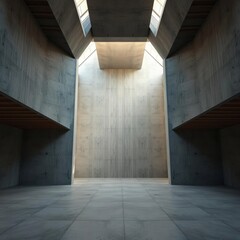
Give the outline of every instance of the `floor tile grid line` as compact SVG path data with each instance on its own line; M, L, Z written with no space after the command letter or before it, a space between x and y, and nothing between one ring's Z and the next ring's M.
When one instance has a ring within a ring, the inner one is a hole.
M125 224L124 209L124 203L123 188L123 180L121 180L121 186L122 198L122 202L123 216L123 226L124 236L124 240L126 239L126 231Z
M16 227L28 219L32 217L33 217L33 215L39 212L40 211L41 211L48 206L52 204L51 202L50 204L48 204L40 208L36 209L36 211L31 214L26 218L24 219L19 221L19 222L8 228L2 232L1 231L0 236L6 233L6 232L11 230L11 229Z
M34 212L28 216L28 217L24 219L19 221L19 222L8 228L4 231L1 234L0 232L0 236L6 233L6 232L11 230L11 229L16 227L28 219L32 217L37 213L41 211L47 207L51 205L52 205L59 200L59 199L51 203L47 204L41 208L39 208ZM65 233L73 223L76 219L82 212L86 207L95 195L97 192L97 190L90 199L86 204L86 205L81 211L74 219L71 224L67 227L66 231L65 231L60 239L62 239L62 238Z
M192 240L188 238L188 237L182 229L175 223L174 219L172 219L170 215L163 209L165 208L162 208L152 195L148 190L149 189L147 189L143 186L144 189L153 200L159 207L169 218L179 230L185 237L187 240Z
M239 229L234 227L222 219L223 218L218 217L214 217L213 219L218 221L226 225L235 231L239 232L240 234L240 230ZM196 205L193 206L196 206L202 210L202 211L206 212L204 207ZM209 209L215 209L211 207L210 207Z
M239 232L240 234L240 230L232 226L223 220L219 220L221 219L217 220L219 221L226 225L235 231Z
M72 222L66 229L63 233L61 237L60 236L59 240L63 239L63 238L65 234L70 228L72 225L76 220L81 213L86 209L87 205L91 202L92 198L96 195L99 190L99 188L91 197L84 207L83 208L77 216L76 214L76 216L72 221Z
M215 217L213 218L220 222L226 225L235 231L239 232L240 234L240 230L239 229L232 226L225 221L221 219L223 218L217 217ZM205 207L197 206L199 208L203 211L206 212L204 208ZM211 209L215 209L213 208L208 208Z

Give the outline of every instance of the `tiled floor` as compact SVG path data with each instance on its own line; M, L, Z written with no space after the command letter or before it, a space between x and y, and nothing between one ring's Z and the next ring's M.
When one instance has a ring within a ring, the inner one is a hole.
M209 187L175 186L168 185L165 180L155 179L80 179L72 186L24 187L19 187L0 191L0 240L7 240L16 239L53 240L57 239L68 240L144 240L211 240L215 239L222 240L240 240L240 192L222 187Z

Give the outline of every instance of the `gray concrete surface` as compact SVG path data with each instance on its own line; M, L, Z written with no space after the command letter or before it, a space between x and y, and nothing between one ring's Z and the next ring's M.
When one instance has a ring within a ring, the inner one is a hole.
M150 31L149 38L150 42L151 42L162 57L162 58L166 58L171 50L183 23L186 16L193 2L193 0L180 0L182 1L174 0L167 0L165 5L163 14L160 22L159 29L156 36Z
M173 132L173 129L188 120L199 115L210 108L239 93L240 89L239 80L239 46L239 16L240 2L235 0L229 1L227 6L225 0L220 0L216 4L200 30L193 41L189 45L182 49L172 57L166 59L166 73L169 127L170 163L171 171L171 179L173 184L222 184L224 181L223 172L229 171L221 168L228 167L225 161L229 161L228 165L233 164L232 155L228 157L226 153L237 151L234 147L240 141L235 137L236 144L232 145L231 150L222 144L224 156L224 164L222 164L221 148L219 133L216 131L204 130L194 131L190 130ZM235 168L235 174L239 173L239 166L235 161L231 168Z
M45 36L23 0L15 1L2 0L0 4L1 17L0 22L0 37L1 41L0 48L0 91L6 94L27 106L57 122L68 128L72 125L73 117L74 93L75 79L75 68L76 60L66 56L64 52L49 42Z
M19 181L19 169L21 157L22 134L22 130L11 127L4 125L0 125L0 188L5 188L13 186L18 185Z
M222 187L171 186L167 184L167 180L159 179L83 179L78 181L72 186L20 187L0 191L0 240L11 239L50 239L73 240L77 239L86 240L108 239L121 240L144 240L148 239L155 240L203 240L221 239L228 240L240 240L240 192Z
M223 163L224 183L227 186L236 188L240 189L240 136L240 127L239 125L231 127L220 130L221 146L222 159Z
M146 41L148 36L149 30L149 26L153 4L153 0L143 1L145 0L115 0L114 2L110 1L100 0L88 0L88 5L91 22L92 26L92 30L93 36L96 41L106 42L111 41L127 41L131 42L138 41Z
M171 129L171 124L170 122L169 134L170 160L171 184L196 185L222 185L224 181L223 178L223 173L221 157L221 152L219 136L218 132L214 131L198 130L175 132ZM169 114L170 121L172 116Z
M63 52L48 41L35 21L29 10L22 0L16 1L2 0L0 6L0 91L4 93L70 129L69 133L52 130L27 131L23 132L23 140L21 144L21 131L6 127L0 127L0 158L1 187L11 186L18 183L18 165L20 157L20 147L22 143L20 178L21 184L70 184L72 165L73 117L75 86L75 71L76 61L66 56ZM239 32L239 17L240 1L232 0L226 5L224 0L219 0L203 26L191 44L166 61L167 90L168 102L171 180L172 184L220 184L224 182L223 173L226 185L239 187L239 169L238 152L239 134L238 129L227 129L220 132L208 131L173 132L173 128L192 118L238 93L240 89L239 78ZM187 0L176 8L177 12L183 10L182 15L177 14L173 17L181 21L176 24L180 24L191 1ZM139 150L140 157L145 155L144 141L140 141ZM179 26L173 25L171 40L173 40ZM75 48L77 39L69 33L73 48ZM154 104L153 109L158 109L159 105ZM154 124L161 125L158 118ZM58 1L50 0L53 4L58 4ZM67 22L62 22L63 26L67 26ZM155 160L159 161L159 156L155 156ZM200 223L195 225L195 228L200 227ZM58 19L61 20L61 11ZM174 1L168 1L170 5ZM98 138L95 143L99 143Z
M66 56L64 52L49 42L44 35L23 0L15 1L10 1L4 0L0 2L0 64L0 91L8 95L14 99L70 129L68 132L59 132L55 130L47 129L29 131L25 131L22 143L22 150L19 149L19 133L14 133L15 137L9 133L9 141L16 142L15 146L6 144L6 149L0 148L0 168L6 177L7 172L6 164L11 164L15 153L20 159L19 151L21 151L21 162L20 173L14 172L15 176L9 172L8 180L17 183L16 180L20 174L20 183L25 184L71 184L72 160L73 128L76 70L76 60ZM9 156L5 156L8 151ZM5 159L9 159L7 163Z
M193 41L187 46L171 57L166 60L166 71L169 93L168 97L172 99L168 109L173 113L172 126L176 127L224 101L234 96L240 92L239 71L240 50L239 37L240 28L239 24L240 18L239 12L240 6L240 1L236 0L229 1L227 5L225 0L219 0L215 5Z
M165 68L167 104L168 116L168 128L169 150L169 176L172 184L209 185L223 184L223 173L221 155L221 146L218 132L213 130L189 130L175 131L173 130L176 119L176 113L184 115L186 106L179 107L179 105L183 103L183 100L187 101L189 105L194 111L198 111L195 101L196 95L200 92L195 88L193 87L196 82L187 82L184 86L189 91L188 93L178 86L177 82L180 82L183 76L182 74L176 74L177 67L171 62L171 58L166 60L166 68ZM189 74L189 79L195 79L195 75L190 75L188 71L190 67L193 68L191 61L187 58L187 60L182 62L181 69L187 75ZM177 96L182 96L183 99L176 100Z
M162 68L149 54L145 52L142 69L138 70L120 69L113 69L103 70L99 69L97 55L95 52L84 64L79 67L78 93L78 118L77 127L75 177L167 177L166 131L165 126Z
M28 130L24 131L23 135L22 152L22 158L20 166L19 183L25 185L34 185L71 184L72 172L72 157L73 131L72 127L71 130L66 132L66 131L50 129L44 130Z
M92 36L91 31L90 31L85 38L77 9L74 0L60 0L62 1L54 0L47 0L56 19L68 45L71 50L71 51L76 59L79 58L85 49L92 40Z

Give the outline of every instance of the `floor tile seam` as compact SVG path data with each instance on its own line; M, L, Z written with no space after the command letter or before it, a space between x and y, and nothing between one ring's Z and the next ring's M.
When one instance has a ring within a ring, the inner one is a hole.
M200 209L209 215L213 218L220 219L219 217L212 215L214 214L209 213L202 207L194 205L196 207ZM210 209L217 209L215 208L207 208ZM218 210L221 211L221 209Z
M214 216L210 213L209 213L204 209L207 209L203 207L199 206L195 206L194 204L194 206L199 208L206 213L210 215L214 218L218 220L220 220L225 221L223 220L222 219L221 217ZM208 209L212 210L216 210L216 209L216 208L206 208ZM218 209L217 210L219 210L220 211L224 209ZM224 210L226 210L225 208Z
M168 219L154 219L156 220L152 219L148 220L148 219L130 219L126 218L124 219L119 218L121 219L110 219L106 220L105 218L105 220L101 219L88 219L82 220L84 219L77 219L73 221L76 222L122 222L124 220L126 222L137 222L135 221L140 222L173 222L172 220ZM72 221L70 220L46 220L49 221ZM190 220L193 221L198 221L196 220Z
M0 232L0 237L2 235L13 228L19 225L30 218L34 216L33 215L40 211L44 209L46 207L41 208L39 211L39 209L35 212L31 214L29 214L31 215L26 218L13 225L13 226L7 229L1 233Z
M122 222L123 220L123 231L124 237L123 235L124 240L126 239L126 231L125 220L124 205L124 199L123 190L123 186L121 186L122 200L122 205L123 217Z
M192 219L192 221L195 221L200 220L198 221L203 220L210 220L215 221L213 220L220 221L225 221L222 217L216 216L213 215L209 213L204 211L204 212L208 214L210 216L205 217L201 217L201 219ZM204 209L199 208L202 210Z
M153 198L145 188L145 186L142 186L142 187L147 194L149 197L150 195L151 200L152 198L156 204L158 208L162 210L162 208L158 205L160 204L157 204L155 200ZM157 220L137 220L140 221L169 221L169 220L166 220L162 219L164 220L159 219ZM134 221L136 220L132 220L130 219L131 220L125 219L125 218L124 216L124 221ZM173 220L168 216L168 214L166 215L169 217L170 221L171 221ZM184 235L185 237L185 234Z
M154 197L148 192L149 191L145 189L146 191L156 204L158 204L159 208L168 216L171 221L183 235L186 239L187 240L192 240L188 238L188 237L182 229L175 223L174 219L172 219L172 217L156 202L158 201L155 201Z
M239 232L240 234L240 230L232 226L223 220L218 220L223 223L235 231Z
M52 205L53 204L55 204L58 200L59 202L59 199L51 203L46 205L38 211L33 214L36 214L38 212L43 210L43 209L48 207Z
M147 194L149 196L150 196L151 199L156 203L159 208L162 208L160 206L155 199L144 186L143 188Z
M206 210L210 209L208 210L220 210L218 211L226 210L230 210L226 208L219 208L209 207L205 207L193 204L194 206L202 209L202 210L206 209Z
M173 222L173 220L169 219L157 219L153 220L155 219L150 220L144 219L125 219L126 222Z
M5 230L1 233L0 232L0 236L2 236L4 234L8 231L17 226L26 220L27 219L24 219L22 220L10 227Z
M96 194L99 190L95 192L96 193L92 195L92 196L87 203L82 209L79 214L76 215L76 216L69 225L63 233L61 237L60 236L59 240L63 239L63 238L65 234L70 228L76 220L78 217L85 209L92 199Z

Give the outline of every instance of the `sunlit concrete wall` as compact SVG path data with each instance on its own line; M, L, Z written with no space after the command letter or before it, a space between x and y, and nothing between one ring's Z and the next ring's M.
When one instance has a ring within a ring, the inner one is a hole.
M75 177L167 177L166 142L165 133L162 67L151 57L146 52L141 70L123 70L119 69L105 70L100 70L95 52L86 62L79 67L78 110L76 162Z

